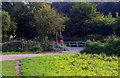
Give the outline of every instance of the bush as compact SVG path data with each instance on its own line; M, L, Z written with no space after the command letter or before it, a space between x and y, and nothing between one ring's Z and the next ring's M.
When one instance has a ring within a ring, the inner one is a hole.
M112 55L118 55L119 56L120 55L119 51L120 53L120 38L118 37L119 38L115 37L111 37L113 38L110 38L105 41L99 41L93 42L89 42L85 45L88 47L84 50L86 53L95 53L99 54L100 53L104 53L110 55L114 54Z
M16 41L7 42L2 44L2 51L5 52L11 52L12 51L16 52L20 52L23 51L21 52L26 51L42 51L42 49L41 44L37 41L32 41L30 40L26 41L14 40Z
M39 37L41 38L38 37L36 38L35 39L35 40L40 42L41 43L41 47L42 47L44 51L52 51L53 50L52 45L52 44L48 38L49 37Z
M22 51L22 45L21 41L12 41L10 42L6 42L2 44L2 50L3 52L16 51Z
M41 42L35 41L28 40L30 41L25 41L24 43L23 50L28 51L42 51L43 50L40 43Z

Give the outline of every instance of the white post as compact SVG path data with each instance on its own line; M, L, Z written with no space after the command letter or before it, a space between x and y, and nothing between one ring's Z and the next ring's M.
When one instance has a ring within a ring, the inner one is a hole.
M76 42L77 44L77 48L78 46L78 42Z
M70 42L67 43L69 43L69 47L71 47L70 44Z

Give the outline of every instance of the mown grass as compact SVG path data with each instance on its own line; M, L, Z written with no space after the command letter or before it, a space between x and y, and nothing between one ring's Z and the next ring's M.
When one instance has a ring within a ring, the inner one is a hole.
M23 59L21 61L22 65L21 66L22 75L25 76L118 76L118 57L116 56L107 56L104 54L87 54L83 53L83 54L78 53L76 54L66 54L54 56L47 56L31 58Z
M16 62L14 61L3 61L1 62L2 64L2 73L0 73L2 76L18 76L16 74L15 65L16 67Z

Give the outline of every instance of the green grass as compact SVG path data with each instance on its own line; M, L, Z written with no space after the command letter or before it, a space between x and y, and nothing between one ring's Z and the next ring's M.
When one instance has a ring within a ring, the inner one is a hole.
M22 65L21 66L22 75L25 76L118 76L118 57L116 56L107 56L104 54L99 54L101 55L95 54L84 54L86 53L82 54L79 53L75 54L66 54L54 56L47 56L31 58L23 59L21 61Z
M2 76L17 76L16 74L15 65L16 67L16 62L14 61L3 61L1 62L2 64ZM1 73L0 72L0 74L1 74Z

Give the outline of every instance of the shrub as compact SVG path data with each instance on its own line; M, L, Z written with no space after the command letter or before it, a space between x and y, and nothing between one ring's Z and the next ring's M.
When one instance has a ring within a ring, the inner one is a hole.
M36 41L34 41L28 40L30 41L26 41L23 43L24 47L23 45L23 50L28 51L42 51L42 48L40 42Z
M49 37L44 37L38 38L40 37L36 38L35 39L35 40L40 42L41 46L42 47L44 51L49 51L53 50L52 45L52 44L48 38Z
M6 42L2 44L2 50L3 52L16 51L22 51L22 45L21 41L12 41L10 42Z
M5 52L11 52L12 51L16 52L25 51L42 51L42 49L41 44L37 41L32 41L30 40L26 41L14 40L16 41L7 42L2 44L2 51Z
M114 54L115 55L119 55L120 53L119 54L120 50L120 38L118 37L113 37L111 38L110 38L105 41L99 41L93 42L89 42L85 45L88 47L84 50L86 53L95 53L99 54L100 53L104 53L110 55Z

